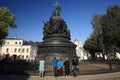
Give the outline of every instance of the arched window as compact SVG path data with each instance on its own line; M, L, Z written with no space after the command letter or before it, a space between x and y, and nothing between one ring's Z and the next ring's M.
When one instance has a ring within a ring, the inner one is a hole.
M24 55L22 55L22 59L24 59Z
M30 52L29 51L28 47L26 50L26 53Z
M21 44L21 42L18 43Z
M16 47L14 50L14 53L18 52L17 51Z
M7 47L6 51L8 54L9 49Z
M14 43L17 44L17 42Z
M23 54L25 50L26 49L22 49Z
M21 49L19 49L18 51L20 54Z
M9 42L6 43L9 44Z
M27 61L29 57L27 54L26 57Z

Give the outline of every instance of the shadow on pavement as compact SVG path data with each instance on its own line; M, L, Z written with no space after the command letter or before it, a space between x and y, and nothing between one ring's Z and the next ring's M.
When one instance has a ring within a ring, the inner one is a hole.
M0 75L0 80L28 80L29 76L27 75Z

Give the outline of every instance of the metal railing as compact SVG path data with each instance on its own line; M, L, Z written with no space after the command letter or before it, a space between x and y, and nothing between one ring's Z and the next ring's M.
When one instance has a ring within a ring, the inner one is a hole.
M105 61L101 60L103 61L99 60L101 61L83 61L79 63L78 75L94 74L108 73L111 72L120 71L120 63L119 59L118 61L113 60L115 61L111 61L111 67L109 61ZM39 73L39 69L38 71L39 65L37 62L33 62L19 61L0 61L0 74L23 74L34 75L38 75ZM54 75L53 71L53 67L52 64L46 64L45 70L45 74L48 75ZM72 65L70 66L71 74L72 76Z

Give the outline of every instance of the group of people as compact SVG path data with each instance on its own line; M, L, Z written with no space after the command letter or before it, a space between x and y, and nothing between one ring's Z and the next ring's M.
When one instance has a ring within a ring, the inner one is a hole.
M63 58L57 59L55 56L52 61L52 63L54 70L54 76L56 77L63 76L63 68L65 72L65 76L68 77L70 74L70 66L71 64L68 58L66 58L64 62L62 59ZM77 71L78 73L77 68L78 64L78 60L75 56L72 61L72 66L73 70L72 68L73 74L73 76L76 77L77 75ZM39 62L40 66L39 67L39 72L40 70L39 75L42 77L44 77L44 74L45 62L44 60L40 60Z
M60 60L56 59L56 57L54 57L54 59L52 61L53 66L54 70L54 76L56 77L63 76L63 67L65 71L65 75L67 78L70 74L70 62L67 57L64 62L63 60L62 62L62 58L58 59ZM78 59L74 57L72 61L73 69L73 74L75 78L77 75L77 69L78 63Z

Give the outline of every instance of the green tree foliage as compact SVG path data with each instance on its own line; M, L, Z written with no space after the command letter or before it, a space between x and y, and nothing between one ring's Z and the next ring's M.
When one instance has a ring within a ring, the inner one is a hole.
M96 52L99 53L103 51L104 49L104 45L102 41L103 41L103 39L101 35L96 35L92 33L92 34L85 42L84 46L83 46L85 50L86 50L91 53L93 59L94 57L95 59L95 54Z
M95 35L97 35L101 33L101 27L100 20L101 16L97 14L96 13L93 17L93 18L91 22L92 26L93 24L93 30L94 28L93 33Z
M119 45L120 41L120 6L115 6L117 5L108 7L107 12L106 14L102 15L101 22L102 32L104 40L104 42L107 54L108 53L112 53L118 51L119 51L120 47L120 43Z
M85 50L89 51L93 56L96 52L98 53L99 52L108 54L118 52L120 51L120 6L115 5L113 6L109 6L107 9L106 13L101 15L96 14L94 15L92 20L91 23L93 26L93 31L89 38L86 40L84 46Z
M16 28L16 24L15 26L14 21L16 19L14 15L10 13L9 9L5 7L1 7L3 8L0 8L0 45L2 45L3 39L8 36L9 32L8 31L9 26L11 28Z
M85 41L85 42L84 46L83 46L85 50L86 50L91 53L93 59L94 57L95 59L95 55L94 54L96 50L95 51L96 44L93 38L91 37L89 38Z
M104 50L104 46L102 34L102 30L100 22L101 18L101 15L95 14L93 17L91 24L93 25L93 30L94 28L92 35L94 35L93 38L95 38L96 46L95 44L96 48L95 46L96 49L96 52L103 52Z
M85 49L86 50L90 52L92 56L92 58L95 58L95 53L98 52L99 53L103 51L104 49L103 39L102 35L102 31L100 21L101 16L97 14L96 13L93 17L93 18L91 22L91 23L93 26L93 31L90 37L91 38L88 38L85 42L84 46L83 46ZM86 47L87 47L88 48L86 48Z

